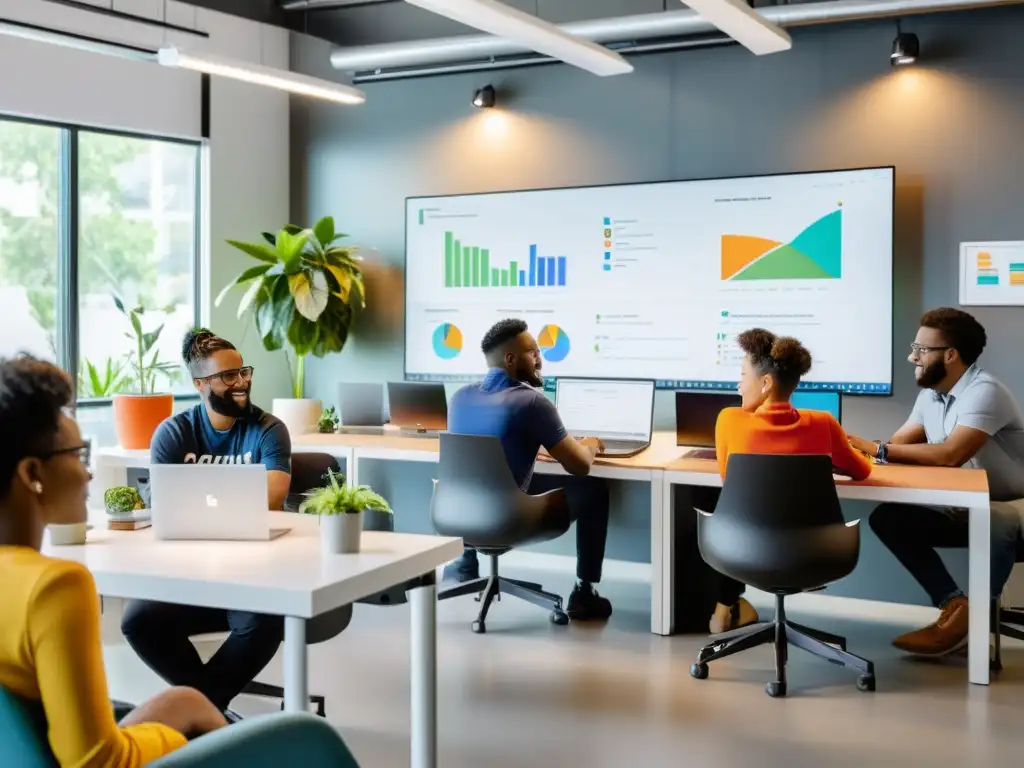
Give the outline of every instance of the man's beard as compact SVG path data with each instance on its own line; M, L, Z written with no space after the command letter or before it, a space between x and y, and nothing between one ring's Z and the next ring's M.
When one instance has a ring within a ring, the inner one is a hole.
M944 361L940 360L922 369L920 376L916 377L916 382L919 387L927 389L932 389L944 379L946 378L947 370Z
M543 386L543 377L538 369L534 369L532 372L522 371L516 371L516 377L517 379L533 387L539 388Z
M240 418L246 415L249 411L250 405L249 395L250 387L243 389L235 389L226 391L223 395L219 395L211 391L208 396L208 401L210 406L213 411L223 416L231 418ZM246 394L246 399L244 404L240 404L232 397L233 393L242 393Z

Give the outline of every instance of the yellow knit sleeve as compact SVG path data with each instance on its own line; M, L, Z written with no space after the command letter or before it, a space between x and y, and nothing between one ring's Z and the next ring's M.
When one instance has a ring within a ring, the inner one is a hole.
M99 600L91 574L81 565L54 559L40 578L30 600L27 624L29 646L49 729L50 745L59 765L71 768L138 768L184 745L185 737L169 727L157 724L147 724L120 729L114 719L103 665Z

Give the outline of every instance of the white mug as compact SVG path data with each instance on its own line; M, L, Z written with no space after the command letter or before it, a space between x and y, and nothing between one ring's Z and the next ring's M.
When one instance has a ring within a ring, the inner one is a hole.
M80 523L68 524L52 524L48 526L50 537L50 542L52 546L82 545L86 543L87 524L84 522Z

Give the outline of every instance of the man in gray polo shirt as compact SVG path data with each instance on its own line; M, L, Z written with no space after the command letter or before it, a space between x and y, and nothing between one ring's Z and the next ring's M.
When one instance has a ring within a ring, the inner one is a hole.
M909 359L915 366L915 378L922 391L908 420L887 442L877 443L851 436L853 446L883 461L931 466L980 468L987 472L991 499L995 502L1013 502L1024 498L1024 419L1016 399L1007 387L976 364L987 342L985 330L969 313L942 307L924 314ZM895 639L896 648L919 655L942 656L966 647L968 628L967 600L943 564L935 549L968 546L968 510L889 503L880 505L869 518L873 531L924 588L941 614L935 623ZM991 587L994 598L999 596L1013 568L1022 530L1021 516L1014 506L994 503L991 512Z

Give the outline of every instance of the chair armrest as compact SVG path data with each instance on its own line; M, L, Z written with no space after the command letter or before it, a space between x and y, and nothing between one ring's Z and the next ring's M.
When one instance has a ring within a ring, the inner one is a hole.
M281 713L247 719L196 739L181 749L167 755L150 764L151 768L278 768L289 765L317 768L324 766L335 768L358 768L358 764L340 736L324 719L306 713Z

